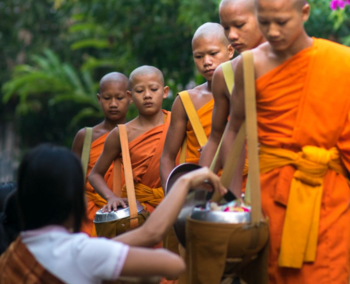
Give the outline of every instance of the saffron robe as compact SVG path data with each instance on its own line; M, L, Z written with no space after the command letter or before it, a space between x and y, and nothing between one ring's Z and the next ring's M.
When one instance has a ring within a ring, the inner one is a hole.
M97 161L103 150L105 141L109 133L106 133L91 143L90 157L89 160L86 178L86 185L85 187L87 199L87 207L86 211L87 217L87 221L84 222L80 231L84 232L90 236L96 236L96 234L93 223L94 218L97 211L107 204L106 200L101 197L94 189L88 181L88 177L92 169ZM113 162L105 174L104 178L109 188L112 189L113 177Z
M47 270L38 262L25 245L21 240L19 236L0 257L0 283L7 284L19 284L23 283L28 284L63 284L64 282L59 279L54 275Z
M191 122L188 120L187 124L186 133L187 142L186 161L188 163L192 163L199 164L201 146L200 146L193 129ZM198 108L197 113L198 117L208 139L211 131L211 125L212 113L214 105L214 99L213 99L207 103L199 109Z
M296 152L300 152L303 146L314 146L328 150L335 147L339 150L342 162L348 171L350 170L350 93L348 78L350 78L350 48L319 39L314 39L313 46L301 51L274 69L256 80L257 101L258 137L261 144L270 147L287 149ZM316 258L314 262L304 263L301 269L282 268L278 266L278 261L281 243L283 227L291 184L296 169L291 164L261 174L262 206L264 212L270 220L270 242L269 271L270 283L331 284L348 284L350 272L350 212L349 208L350 190L346 177L328 168L323 180L323 191L321 202Z
M136 194L136 199L144 205L145 209L149 212L153 212L155 207L161 202L164 197L164 193L161 185L159 169L161 155L162 155L165 140L171 117L171 113L167 111L163 110L163 112L166 116L164 124L157 126L143 134L137 137L132 141L129 144L130 157ZM127 197L125 185L122 190L122 197ZM122 175L122 184L125 184L125 180Z

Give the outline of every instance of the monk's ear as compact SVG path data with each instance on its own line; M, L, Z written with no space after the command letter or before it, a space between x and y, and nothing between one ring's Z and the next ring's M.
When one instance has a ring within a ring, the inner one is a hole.
M163 95L163 99L167 98L169 93L169 88L170 87L166 86L165 85Z
M98 102L100 103L101 97L99 93L97 93L97 96L96 94Z
M228 48L229 58L232 59L234 55L235 50L234 49L230 43L227 48Z
M302 16L303 22L306 22L308 19L310 15L310 9L311 9L309 4L307 3L305 3L302 9Z
M126 94L127 94L128 99L130 102L131 104L133 102L132 98L132 94L131 91L127 90Z

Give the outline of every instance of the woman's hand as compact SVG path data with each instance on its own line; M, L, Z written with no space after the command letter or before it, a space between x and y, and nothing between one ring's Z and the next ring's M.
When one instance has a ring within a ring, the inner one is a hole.
M202 168L194 171L192 171L182 176L180 179L187 179L189 182L189 188L193 188L201 186L201 188L205 188L211 191L211 190L218 191L221 195L225 195L227 193L227 189L221 184L220 179L217 175L212 172L209 168L205 167Z
M102 211L103 212L111 212L112 208L115 211L117 211L117 207L120 206L124 207L124 208L128 206L126 206L127 200L127 198L120 198L113 194L112 196L107 199L107 205L103 206Z

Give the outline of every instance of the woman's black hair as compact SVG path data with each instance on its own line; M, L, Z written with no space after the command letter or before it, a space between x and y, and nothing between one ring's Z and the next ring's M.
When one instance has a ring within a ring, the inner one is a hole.
M20 231L20 222L18 212L18 207L15 199L16 183L12 182L6 183L0 183L0 255L5 251L12 241L16 239Z
M84 181L82 168L80 160L70 151L65 148L48 144L44 144L35 148L25 155L19 168L18 175L18 184L17 197L22 225L22 230L31 230L50 225L63 225L69 218L73 217L73 232L79 232L82 222L86 219L85 210L86 208L84 196Z

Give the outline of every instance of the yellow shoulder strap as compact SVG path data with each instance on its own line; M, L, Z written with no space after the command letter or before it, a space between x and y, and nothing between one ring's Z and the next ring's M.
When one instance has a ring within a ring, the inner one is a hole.
M138 225L138 216L136 199L134 183L130 155L129 148L129 144L127 135L127 131L125 125L118 125L119 134L121 146L122 157L124 169L125 180L128 202L129 209L130 215L130 229L136 228ZM119 167L120 164L116 164L118 159L114 162L115 167Z
M226 85L231 96L234 85L234 73L232 68L231 61L227 61L227 62L221 64L222 69ZM222 138L216 152L210 167L211 170L214 170L219 154L221 148L222 140L225 134L223 134Z
M185 109L190 122L194 130L194 132L198 141L200 146L203 147L207 142L207 137L203 127L201 123L196 110L187 91L184 91L179 93L179 95L181 99Z
M90 154L92 139L92 128L90 127L86 127L85 130L85 137L84 139L82 153L81 158L82 168L83 166L84 182L85 182L88 167L89 157L90 159Z
M221 65L225 81L227 87L230 94L231 95L233 89L234 83L234 73L232 68L231 61L228 61L222 64Z
M200 146L203 147L207 142L207 137L194 106L188 92L184 91L179 93L182 102L190 122L193 128L195 134ZM187 139L185 139L181 149L180 158L180 163L184 163L185 162L187 146Z

